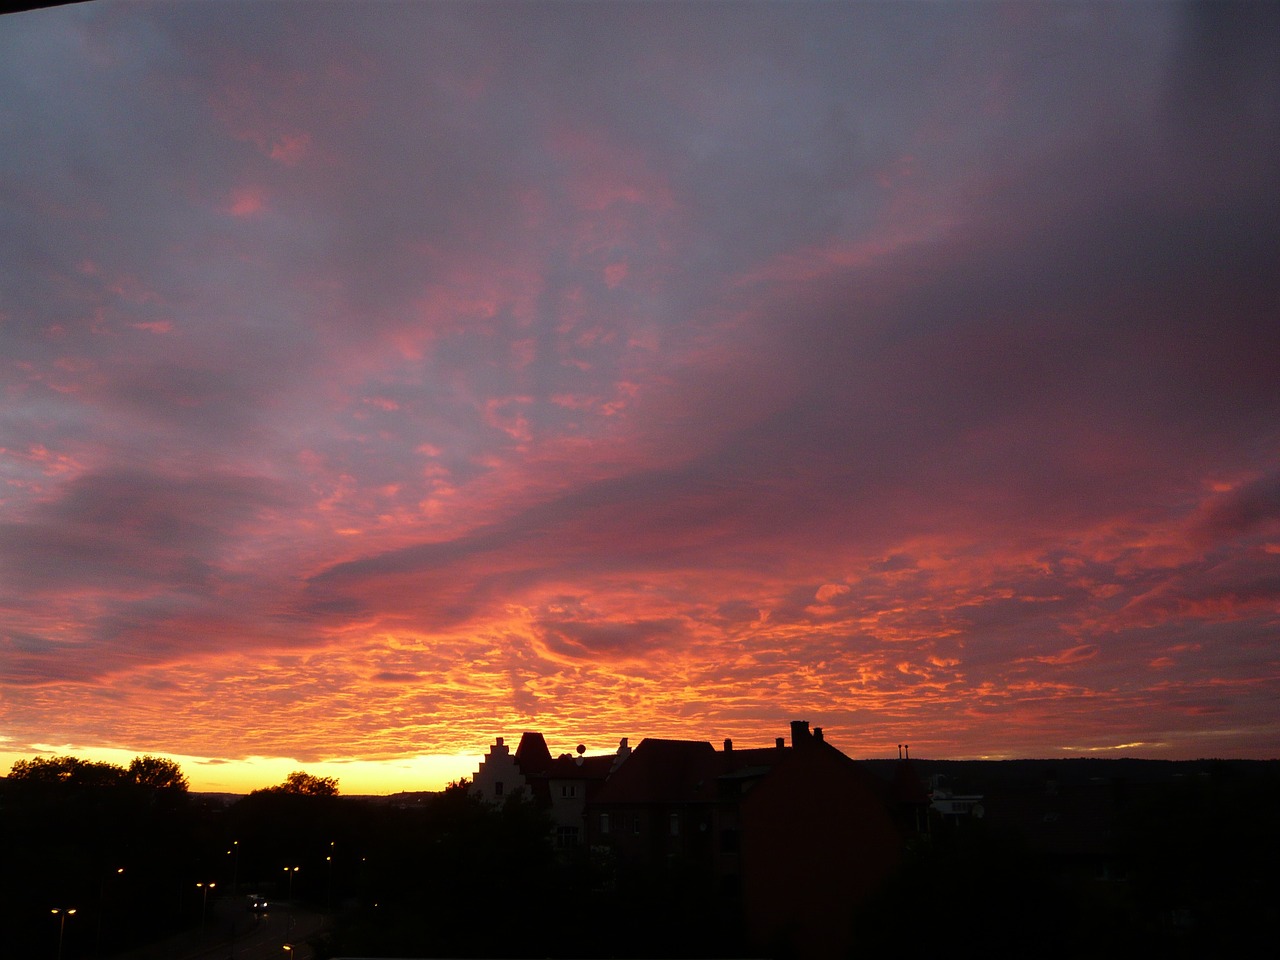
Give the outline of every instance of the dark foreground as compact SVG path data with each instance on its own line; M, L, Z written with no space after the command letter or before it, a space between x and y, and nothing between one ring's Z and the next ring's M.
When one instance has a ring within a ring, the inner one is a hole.
M896 808L900 857L875 890L857 902L829 903L803 922L829 926L822 938L782 925L769 943L751 941L740 890L725 889L692 860L632 863L603 841L559 848L546 810L526 799L487 808L462 789L398 799L255 795L226 806L183 793L125 793L88 787L0 782L0 921L6 957L58 957L66 958L115 957L119 960L250 960L294 956L314 960L336 957L852 956L910 947L949 956L1115 957L1155 953L1169 958L1241 955L1247 944L1277 928L1273 870L1280 848L1280 827L1274 814L1280 763L1240 761L1175 764L1115 761L976 763L910 761L910 776L941 794L981 798L977 809L947 816L932 805L904 805L893 789L906 767L887 760L864 765ZM247 894L258 893L273 903L262 917L248 910ZM795 900L818 899L821 891L800 889ZM52 907L77 908L63 923Z

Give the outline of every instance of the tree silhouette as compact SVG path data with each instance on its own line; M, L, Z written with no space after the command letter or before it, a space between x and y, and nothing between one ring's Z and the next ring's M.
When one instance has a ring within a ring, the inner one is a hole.
M14 761L9 775L12 779L40 783L62 783L88 787L121 785L127 781L126 771L121 767L105 762L87 761L71 756L59 756L50 758L36 757L28 760L22 759Z
M0 778L0 849L5 870L0 871L0 921L4 956L42 956L50 907L76 907L76 922L66 924L66 957L86 955L92 942L94 952L103 954L163 936L192 921L172 891L197 865L203 844L198 825L204 809L192 803L179 765L161 757L137 757L129 767L65 756L15 760L8 778Z
M274 793L318 797L335 797L339 794L337 778L315 776L302 771L296 771L289 774L282 784L256 791L252 794L267 793Z
M127 773L130 781L136 785L161 790L171 790L183 792L188 791L188 781L177 763L166 758L145 755L136 757L131 761Z

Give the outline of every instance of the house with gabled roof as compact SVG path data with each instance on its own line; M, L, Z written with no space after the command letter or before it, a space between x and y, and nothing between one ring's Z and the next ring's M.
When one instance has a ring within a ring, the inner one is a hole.
M707 838L714 780L717 772L717 755L710 742L645 738L622 768L598 789L588 806L588 842L610 848L619 859L635 863L649 863L675 857L686 859L697 854Z
M719 752L707 741L643 739L625 765L599 787L587 805L587 839L594 849L608 849L618 870L668 868L703 877L708 902L741 918L750 946L816 956L843 953L851 944L853 911L891 874L901 857L902 837L893 815L891 798L878 779L826 741L822 729L800 720L792 723L790 745L780 737L771 748L736 749L729 740Z
M631 753L627 738L622 739L616 752L610 755L585 756L585 745L578 744L576 755L563 753L553 758L542 734L534 731L525 731L513 756L501 736L488 750L472 780L471 792L487 803L500 804L513 795L522 795L540 802L548 809L555 826L555 840L558 848L566 849L579 845L585 832L585 805L612 772L618 768Z
M503 737L497 737L481 761L477 772L473 775L470 790L471 794L488 803L501 804L510 796L523 794L528 786L528 781L516 757L511 755L510 748L506 745Z

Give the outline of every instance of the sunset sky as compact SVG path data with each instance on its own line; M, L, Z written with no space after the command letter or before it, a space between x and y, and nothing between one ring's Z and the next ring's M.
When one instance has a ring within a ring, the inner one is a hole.
M293 768L339 777L343 793L430 789L470 772L493 737L543 730L554 753L659 735L765 745L805 718L850 756L995 757L1280 757L1280 24L1275 5L1140 3L95 3L0 16L0 762L54 752L121 760L146 752L178 758L196 790L240 790L277 783Z

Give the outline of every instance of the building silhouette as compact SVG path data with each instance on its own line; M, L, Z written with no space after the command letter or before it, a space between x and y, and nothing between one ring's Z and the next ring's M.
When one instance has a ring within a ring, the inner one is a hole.
M568 851L578 846L604 884L615 890L660 888L703 924L711 918L725 937L754 949L808 956L841 955L852 946L853 916L859 905L887 879L900 861L904 836L901 824L914 821L896 810L893 790L826 741L821 727L810 730L808 721L793 721L789 741L779 736L772 747L740 749L727 739L718 751L709 741L645 738L632 752L624 739L613 756L552 758L540 733L526 732L513 756L500 737L485 755L471 789L490 804L517 794L539 800L552 812L558 848Z

